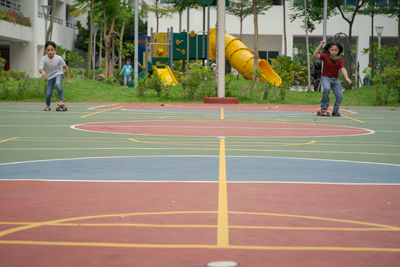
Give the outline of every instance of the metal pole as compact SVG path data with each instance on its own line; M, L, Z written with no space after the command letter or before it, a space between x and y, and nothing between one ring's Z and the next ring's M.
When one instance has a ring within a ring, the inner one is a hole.
M189 34L190 34L189 30L190 24L190 10L191 9L187 8L187 50L186 48L187 58L186 72L187 76L189 72L190 51L190 46L189 41L190 43L190 38Z
M170 43L169 51L170 59L171 70L173 70L174 66L173 56L174 50L174 40L173 35L174 37L173 28L174 27L171 27L170 32L169 42L167 43Z
M93 55L92 59L93 63L93 72L92 79L95 80L95 66L96 58L95 60L96 50L96 38L98 27L98 23L96 23L92 26L94 26L93 31L94 29L94 33L93 48Z
M207 55L207 66L210 66L209 53L209 49L210 49L209 45L210 35L210 6L207 6L207 51L206 49Z
M205 30L206 24L205 22L206 18L205 19L206 15L206 8L207 7L203 6L203 24L202 41L202 62L204 67L205 63L205 38L206 34Z
M375 29L377 33L378 39L378 48L382 47L381 46L381 40L383 29L385 27L381 26L376 26Z
M225 96L225 0L218 0L217 5L217 12L218 24L217 26L218 38L217 42L218 46L217 69L218 75L218 97L220 98L224 98Z
M327 37L327 12L328 0L324 0L323 15L323 41L326 41Z
M308 32L308 23L307 25L308 19L307 4L307 0L304 0L305 12L305 22L306 40L306 58L307 62L308 80L308 91L310 91L311 86L310 69L309 51L309 47Z
M135 47L134 54L134 85L135 89L137 87L138 79L138 59L139 41L139 35L138 33L139 29L138 24L139 26L138 9L138 0L135 0L134 13L135 19L134 32L135 30L134 43L134 49Z

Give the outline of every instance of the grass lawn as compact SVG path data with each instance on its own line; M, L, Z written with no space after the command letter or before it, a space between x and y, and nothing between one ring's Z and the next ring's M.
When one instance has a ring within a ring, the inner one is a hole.
M155 90L146 90L143 96L139 96L138 89L130 87L123 87L115 84L84 79L82 78L73 78L70 86L66 85L66 78L63 83L65 101L70 102L203 102L203 97L200 93L196 99L183 99L183 89L180 85L168 89L168 97L159 97ZM226 96L239 98L240 103L266 103L289 104L319 105L321 98L321 92L304 92L285 90L285 98L282 100L278 89L274 97L274 89L270 90L267 100L261 100L262 89L258 88L254 90L251 96L249 96L248 89L250 82L245 80L240 79L232 82L226 89ZM45 98L45 81L40 79L30 79L0 84L0 100L7 101L37 101L44 102ZM376 88L372 86L369 87L362 87L344 91L342 105L345 106L376 106ZM389 105L398 107L396 95L391 95L389 99ZM52 97L56 100L57 91L55 87ZM331 101L333 105L334 97L331 93Z

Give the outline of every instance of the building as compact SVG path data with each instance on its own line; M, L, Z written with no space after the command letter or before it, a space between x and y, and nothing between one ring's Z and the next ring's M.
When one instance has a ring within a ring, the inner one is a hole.
M273 5L265 14L258 16L259 34L259 49L261 58L269 59L284 54L283 15L282 0L274 0ZM363 49L369 47L371 36L371 17L367 15L357 15L352 31L353 38L353 42L356 46L356 57L360 65L361 70L368 65L370 55L362 53ZM286 0L286 9L287 55L292 57L297 52L296 45L300 43L305 43L305 31L303 27L303 21L299 20L291 22L290 17L294 12L291 8L293 0ZM398 33L398 23L396 18L390 18L386 16L379 15L375 15L374 20L374 25L383 27L381 40L383 45L387 44L396 45ZM333 36L337 33L342 32L348 35L349 29L348 25L344 20L340 15L329 18L327 24L327 36ZM203 9L191 9L189 14L189 31L200 32L203 30ZM251 50L253 47L253 34L254 36L253 15L246 17L243 23L243 36L242 40ZM172 26L175 32L179 29L179 17L177 13L172 16L161 18L159 22L159 32L165 32ZM240 23L238 19L232 15L226 14L226 32L239 37L240 31ZM311 43L318 43L322 40L323 30L323 25L319 24L313 32L309 33L309 39ZM156 29L156 20L153 13L149 13L148 18L148 32L150 34L151 28ZM210 13L210 27L215 27L216 23L216 8L212 7ZM182 21L182 30L187 30L187 12L183 12ZM397 4L397 1L389 0L378 0L384 4ZM377 42L377 32L374 28L374 41ZM356 0L345 0L348 4L352 4ZM151 0L146 1L150 5L155 1Z
M32 77L39 77L38 67L40 59L43 55L45 39L45 16L47 19L47 27L49 27L50 21L50 15L47 15L48 7L52 5L52 0L0 0L0 10L14 11L30 20L30 27L12 23L5 20L0 20L0 56L7 60L7 68L18 71L24 71ZM71 7L73 0L58 0L55 11L55 19L53 29L52 40L58 45L60 45L68 50L74 49L74 42L77 34L76 23L77 18L70 15ZM78 18L82 21L87 17L82 16Z

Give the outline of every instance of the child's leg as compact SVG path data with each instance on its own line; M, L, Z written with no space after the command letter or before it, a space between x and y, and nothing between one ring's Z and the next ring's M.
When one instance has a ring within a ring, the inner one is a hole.
M58 96L61 103L64 100L62 84L63 75L61 74L57 76L56 75L55 82L56 86L58 90Z
M124 85L126 88L128 80L128 76L125 76L124 74Z
M332 90L336 98L333 110L332 114L333 113L339 113L340 104L341 104L343 92L342 94L342 88L341 84L340 79L334 79L334 81L332 84Z
M329 106L329 94L331 90L331 85L330 78L328 77L322 76L321 79L321 83L323 88L322 93L321 106L321 110L327 110Z
M51 102L51 98L54 85L54 84L56 81L56 80L54 77L53 79L49 79L47 82L46 97L46 105L49 106L50 106Z

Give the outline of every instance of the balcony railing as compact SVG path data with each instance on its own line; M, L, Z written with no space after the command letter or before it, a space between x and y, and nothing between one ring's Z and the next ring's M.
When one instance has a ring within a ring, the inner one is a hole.
M57 17L55 17L54 20L55 23L62 25L64 25L64 23L63 19L61 19ZM43 12L39 11L38 12L38 16L39 18L43 18ZM46 20L50 21L51 15L45 15L46 19Z
M21 4L16 0L0 0L0 9L10 11L14 11L18 13L21 12Z

